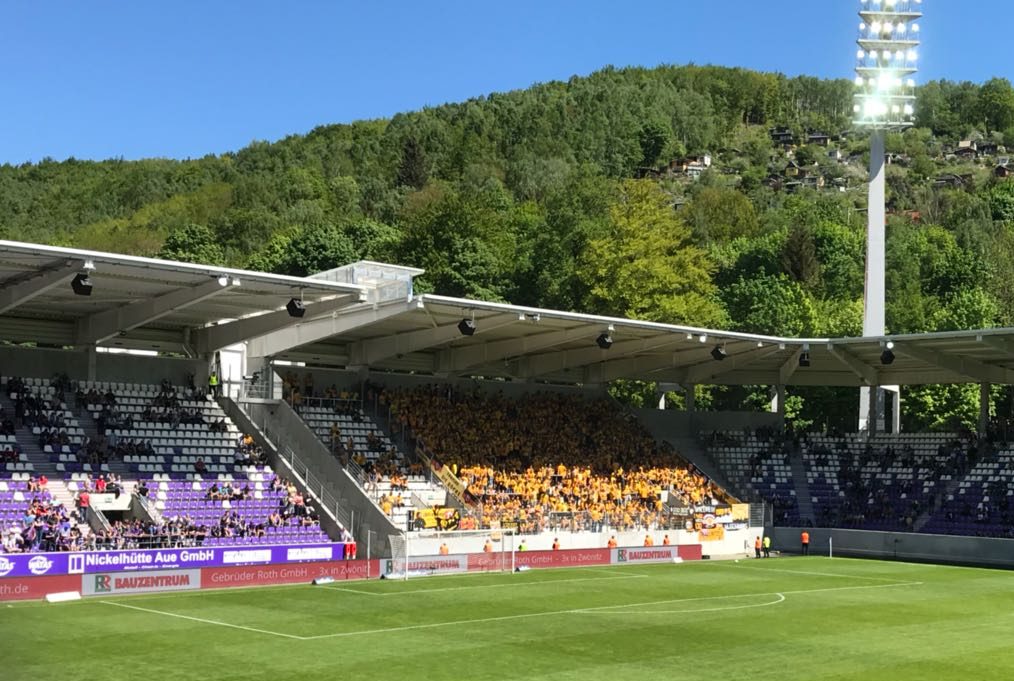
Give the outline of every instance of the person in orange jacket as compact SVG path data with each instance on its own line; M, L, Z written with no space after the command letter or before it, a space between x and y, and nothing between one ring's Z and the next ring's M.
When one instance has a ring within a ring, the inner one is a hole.
M762 558L762 541L760 536L755 537L755 546L754 544L755 552L755 558Z

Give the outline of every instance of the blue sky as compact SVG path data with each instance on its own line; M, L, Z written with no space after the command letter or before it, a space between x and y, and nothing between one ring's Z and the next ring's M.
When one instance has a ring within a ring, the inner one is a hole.
M606 65L719 64L826 77L852 77L859 0L511 0L507 2L472 0L353 2L306 0L172 0L168 2L113 0L0 0L0 163L75 158L195 157L237 149L255 140L274 140L324 124L379 117L491 92L523 88L537 82L588 74ZM941 78L982 81L996 75L1014 79L1014 57L1009 46L1014 20L1013 0L925 0L921 80Z

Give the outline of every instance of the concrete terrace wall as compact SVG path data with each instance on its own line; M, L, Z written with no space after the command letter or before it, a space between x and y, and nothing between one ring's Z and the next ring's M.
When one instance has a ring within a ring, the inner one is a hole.
M467 391L478 390L492 394L501 393L509 397L515 398L538 392L552 392L597 398L605 395L604 387L592 388L555 385L514 381L514 382L451 377L445 378L428 375L419 375L376 372L368 372L367 379L390 388L404 388L409 389L432 385L451 385L460 390ZM282 376L291 371L301 379L308 372L313 374L315 390L321 391L333 384L339 389L356 390L363 377L358 371L279 365L274 368L278 375Z
M945 563L998 567L1014 567L1014 540L961 536L884 532L821 528L807 528L811 538L810 555L828 555L829 543L833 544L833 554L839 556L892 559L916 562ZM773 548L785 552L798 553L800 549L800 535L803 528L774 528L768 531L772 535Z
M642 421L664 426L665 431L677 437L696 437L698 433L707 433L718 430L732 430L755 429L759 427L776 427L780 424L777 414L766 412L715 412L697 411L692 413L676 410L664 410L636 409L635 412Z
M96 353L93 378L102 381L147 384L158 384L164 379L168 379L175 385L184 385L188 374L194 374L202 384L207 371L207 363L199 360L137 356L120 354ZM59 373L67 374L72 380L89 380L89 355L81 351L8 347L0 347L0 374L10 376L47 378Z

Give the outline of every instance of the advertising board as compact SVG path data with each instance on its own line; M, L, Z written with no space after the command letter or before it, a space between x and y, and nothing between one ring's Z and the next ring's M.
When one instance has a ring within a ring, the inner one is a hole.
M201 589L273 585L277 584L308 583L315 579L329 577L337 581L342 580L377 578L380 573L380 560L359 560L353 561L304 563L289 565L276 565L208 568L201 570Z
M643 547L618 548L613 550L612 562L619 564L672 562L673 558L680 558L684 560L701 560L702 552L701 545L697 544L690 545Z
M82 595L88 596L99 595L106 596L128 594L190 590L201 588L201 571L197 569L186 569L184 570L167 570L143 574L133 573L95 573L81 576L80 588Z
M81 588L80 576L58 575L56 576L24 577L13 577L0 579L0 601L23 600L43 599L47 594L60 592L77 591Z

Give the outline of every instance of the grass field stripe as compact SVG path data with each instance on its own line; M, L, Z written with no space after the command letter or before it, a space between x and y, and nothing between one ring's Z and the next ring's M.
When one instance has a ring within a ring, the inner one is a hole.
M212 620L175 613L146 608L117 602L102 600L101 603L112 606L182 619L258 633L297 640L302 640L304 637L260 629Z
M615 611L601 610L588 611L588 614L617 615L645 615L668 614L689 614L707 612L729 611L742 609L766 607L779 604L785 601L787 597L782 593L774 593L777 597L775 600L757 604L753 604L712 608L685 610L657 610L653 611L641 610L636 611L626 610L619 610ZM629 606L615 606L620 608Z
M879 577L834 573L830 573L811 571L796 570L780 568L772 568L748 565L721 563L715 563L715 565L734 569L745 570L750 570L758 572L772 572L816 576L824 576L828 577L878 581L884 581L895 582L900 581L895 578Z
M595 607L590 608L570 609L464 620L460 620L386 628L334 633L304 637L296 637L302 640L313 640L359 636L377 634L384 634L468 624L476 624L572 614L584 614L595 611L625 607L641 607L674 603L774 595L780 593L784 595L884 588L922 585L924 582L907 582L895 584L868 585L776 592L697 597Z
M330 590L345 591L383 597L399 596L411 594L484 589L528 587L572 583L606 581L621 579L647 578L647 575L639 574L631 574L627 575L616 575L604 577L597 577L566 579L556 579L492 584L451 587L444 587L432 589L420 589L383 592L375 592L344 587L334 587L330 585L323 587Z

